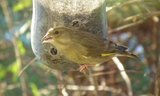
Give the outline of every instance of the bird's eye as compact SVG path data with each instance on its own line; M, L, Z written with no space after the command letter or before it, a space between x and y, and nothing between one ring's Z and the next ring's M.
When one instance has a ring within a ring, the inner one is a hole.
M55 31L54 34L59 34L59 31Z
M58 53L56 48L52 48L51 47L50 52L52 55L57 55L57 53Z

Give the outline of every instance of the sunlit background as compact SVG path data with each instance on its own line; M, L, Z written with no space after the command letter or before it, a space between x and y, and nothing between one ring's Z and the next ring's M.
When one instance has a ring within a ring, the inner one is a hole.
M35 60L35 57L32 51L31 46L30 37L31 33L30 29L31 25L32 9L32 0L1 0L0 5L0 96L59 96L58 89L55 87L59 84L58 77L50 69L39 61ZM119 58L123 63L127 73L130 78L133 90L134 96L155 96L156 92L155 89L158 89L158 85L157 75L160 64L159 62L160 56L159 57L160 49L160 24L159 20L160 10L160 0L107 0L106 12L108 20L108 28L109 38L117 43L122 44L129 47L129 50L133 52L139 56L140 60L137 60L125 58ZM127 89L123 79L120 75L118 70L112 61L104 67L103 71L98 73L104 73L102 74L96 75L96 80L103 79L108 87L114 88L118 90L120 89L122 93L127 93ZM72 84L81 84L88 85L89 83L82 78L76 78L74 73L73 75L68 76L66 82L70 82ZM72 95L68 96L93 96L92 92L84 93L80 93L86 95L74 95L80 92L73 90L68 92ZM98 96L121 96L119 95L112 95L112 91L108 91ZM21 76L17 75L21 72L25 65L33 63L28 68L24 70ZM74 79L73 83L70 78ZM111 95L105 95L109 93Z

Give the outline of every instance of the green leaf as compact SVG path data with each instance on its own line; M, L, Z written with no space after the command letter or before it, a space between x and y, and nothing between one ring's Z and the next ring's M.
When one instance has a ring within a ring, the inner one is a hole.
M4 78L6 75L7 71L5 67L3 67L0 63L0 80Z
M13 80L14 82L17 78L19 71L20 73L21 67L21 61L19 60L17 60L11 64L9 68L9 71L11 71L13 75Z
M26 8L31 6L32 2L31 0L22 0L14 6L13 9L14 12L22 11L22 10L26 9Z
M32 92L34 96L41 96L37 87L34 83L29 84L31 85Z
M26 52L26 50L22 42L23 41L17 40L17 45L21 56L23 56Z

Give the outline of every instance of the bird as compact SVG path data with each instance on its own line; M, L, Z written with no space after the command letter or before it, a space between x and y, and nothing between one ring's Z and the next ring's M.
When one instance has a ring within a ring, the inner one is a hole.
M43 44L47 43L52 45L67 59L75 63L80 65L80 69L79 67L80 72L82 72L89 66L93 66L99 64L101 64L112 59L112 58L116 56L117 57L122 56L127 57L136 58L138 57L134 54L128 51L128 48L125 46L117 44L112 41L108 39L104 39L101 37L89 32L84 31L71 28L62 26L60 27L50 28L46 33L42 39L42 44Z

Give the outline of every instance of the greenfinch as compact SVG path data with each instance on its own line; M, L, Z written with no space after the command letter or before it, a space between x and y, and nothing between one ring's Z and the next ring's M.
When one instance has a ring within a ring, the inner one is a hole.
M103 63L109 60L113 57L115 56L117 57L121 56L132 57L134 58L135 56L137 59L137 56L129 52L127 47L120 45L119 45L115 43L110 40L101 38L101 37L91 33L83 31L70 28L66 27L57 27L55 28L50 28L43 38L42 39L42 43L48 43L52 45L67 59L73 62L78 64L87 66L99 64Z

